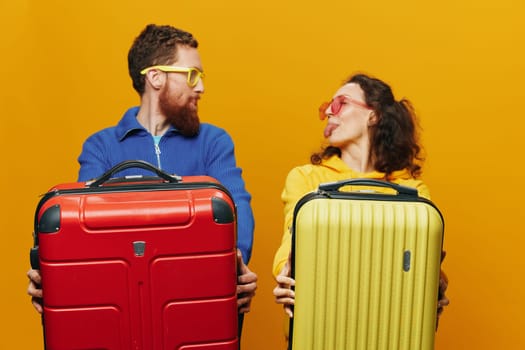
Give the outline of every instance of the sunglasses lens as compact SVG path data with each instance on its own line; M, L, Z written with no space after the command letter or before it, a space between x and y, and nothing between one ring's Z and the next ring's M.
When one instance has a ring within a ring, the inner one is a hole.
M199 74L197 73L199 72L194 69L193 69L188 72L188 81L191 86L195 86L198 80Z
M331 110L333 115L337 115L340 111L342 107L342 103L344 99L344 97L342 96L338 96L332 101L331 106Z
M204 78L204 74L197 69L193 68L188 73L188 83L192 86L196 86L200 79Z

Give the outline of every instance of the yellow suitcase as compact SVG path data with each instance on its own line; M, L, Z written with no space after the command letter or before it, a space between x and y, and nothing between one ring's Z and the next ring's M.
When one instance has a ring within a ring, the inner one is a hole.
M296 279L294 315L290 322L289 350L425 350L434 348L440 265L444 225L443 218L438 208L430 201L417 196L417 190L383 181L363 179L355 179L319 185L319 190L306 195L298 203L295 208L292 232L292 276Z

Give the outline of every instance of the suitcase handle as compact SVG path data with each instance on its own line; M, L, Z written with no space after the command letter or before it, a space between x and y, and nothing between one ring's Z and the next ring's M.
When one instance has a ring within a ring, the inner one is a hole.
M354 186L364 186L385 187L390 188L396 191L400 195L406 195L418 197L418 193L417 189L392 183L387 181L371 179L349 179L336 182L324 183L319 185L319 190L322 191L333 192L338 191L341 187L350 185Z
M167 173L147 162L140 160L130 160L128 161L124 161L116 165L110 169L98 178L88 185L88 187L98 187L110 179L112 175L120 171L130 168L140 168L144 169L149 170L157 175L161 178L171 183L181 182L181 178L178 176L173 176Z

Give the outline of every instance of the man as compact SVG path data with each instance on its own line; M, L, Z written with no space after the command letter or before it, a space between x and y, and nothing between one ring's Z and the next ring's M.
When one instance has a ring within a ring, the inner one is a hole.
M184 175L209 175L220 181L231 193L237 208L238 226L238 259L239 273L237 289L239 318L239 330L242 325L242 315L250 310L251 301L256 289L257 276L246 265L250 258L253 239L254 220L250 204L251 196L246 190L241 174L241 169L236 166L232 139L224 130L209 124L200 123L197 110L199 100L204 92L202 64L197 49L198 43L190 33L170 26L160 26L149 24L135 40L128 54L128 68L135 90L139 93L141 100L140 106L129 109L117 125L95 133L86 140L79 158L80 167L78 181L85 181L98 177L115 165L125 160L143 160L153 164L171 174ZM39 271L30 269L27 274L30 279L28 292L37 311L41 313L42 290L37 287L41 281ZM115 175L137 174L143 172L135 168L123 171Z

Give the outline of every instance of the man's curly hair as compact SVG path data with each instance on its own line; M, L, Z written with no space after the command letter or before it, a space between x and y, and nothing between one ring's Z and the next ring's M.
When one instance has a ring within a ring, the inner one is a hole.
M144 92L145 86L144 76L139 73L143 70L148 67L156 65L169 65L176 61L178 44L194 48L198 48L198 43L191 33L166 25L161 26L149 23L134 41L128 53L128 68L130 76L132 80L134 89L142 96Z

